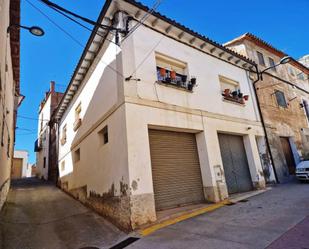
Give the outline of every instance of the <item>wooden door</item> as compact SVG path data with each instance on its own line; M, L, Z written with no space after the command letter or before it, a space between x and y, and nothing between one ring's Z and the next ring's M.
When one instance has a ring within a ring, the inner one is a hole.
M282 146L282 147L287 164L289 171L290 174L295 174L295 163L293 154L291 148L290 144L289 139L288 137L280 137L281 142Z

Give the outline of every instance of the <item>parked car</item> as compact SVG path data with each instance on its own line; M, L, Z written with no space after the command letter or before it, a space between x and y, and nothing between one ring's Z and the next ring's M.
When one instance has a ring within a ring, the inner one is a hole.
M304 181L309 181L309 160L305 160L307 161L303 161L299 163L296 167L296 176L299 180Z

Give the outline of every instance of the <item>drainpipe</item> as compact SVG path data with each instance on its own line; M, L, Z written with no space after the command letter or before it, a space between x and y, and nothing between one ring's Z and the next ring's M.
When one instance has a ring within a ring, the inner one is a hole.
M262 113L258 96L256 87L256 83L260 81L260 78L262 81L262 78L257 66L256 64L255 66L256 70L257 78L254 82L253 80L253 86L255 97L257 104L258 110L260 117L261 121L265 136L266 144L268 152L269 150L270 159L272 164L275 177L275 178L278 184L279 183L281 182L279 181L275 167L274 160L272 154L268 137L265 122Z

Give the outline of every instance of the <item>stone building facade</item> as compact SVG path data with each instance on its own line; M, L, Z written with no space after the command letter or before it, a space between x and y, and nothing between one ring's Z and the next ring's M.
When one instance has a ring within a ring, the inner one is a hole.
M290 174L294 174L295 170L295 165L305 158L308 158L309 148L309 131L308 127L309 113L309 79L308 81L309 70L306 66L293 59L289 63L277 66L276 68L268 70L263 75L263 79L256 83L257 94L265 124L273 158L275 169L279 182L284 182L288 179ZM258 64L260 72L265 69L278 63L286 54L252 34L247 33L225 44L225 46L236 51L253 60Z

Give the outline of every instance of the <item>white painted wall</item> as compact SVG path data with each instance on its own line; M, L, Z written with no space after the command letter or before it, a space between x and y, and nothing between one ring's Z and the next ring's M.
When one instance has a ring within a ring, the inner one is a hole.
M254 108L253 93L249 86L247 75L246 71L242 69L213 57L167 37L141 25L125 42L125 46L127 46L127 50L131 50L134 52L124 50L123 53L129 56L124 56L125 59L124 76L130 75L135 71L134 77L142 80L138 82L132 81L125 83L125 95L136 98L146 99L189 108L250 120L258 120L258 116ZM155 51L184 62L188 64L188 78L195 76L198 84L193 93L156 84L157 79L155 55ZM249 94L250 96L244 107L230 102L222 101L222 95L219 79L219 75L221 75L239 82L241 91L245 94Z
M38 177L46 180L48 179L49 155L49 137L50 129L48 125L48 123L51 117L51 95L50 93L45 103L39 113L38 128L38 139L41 140L42 149L38 152L36 153L36 157L37 173ZM46 161L45 164L45 168L44 165L44 157Z
M31 177L31 166L28 162L28 159L29 155L28 151L20 150L15 150L14 153L14 158L22 159L23 160L22 169L22 178Z
M10 36L7 32L7 28L9 25L9 9L10 1L4 0L0 0L0 73L2 88L0 92L0 141L3 135L3 146L0 146L0 210L5 200L7 193L9 189L11 169L13 155L14 141L14 119L13 121L14 113L14 97L15 87L13 79L13 74L11 54L10 40ZM2 129L2 125L4 125L3 134L1 134Z
M85 78L85 80L67 109L60 122L60 140L61 138L64 125L67 125L67 142L63 145L59 144L59 166L60 178L62 182L68 182L69 189L72 189L87 185L88 187L88 192L93 191L98 194L102 194L108 192L114 184L116 195L120 195L120 181L124 183L128 183L127 154L125 120L125 111L119 96L119 78L114 70L121 72L121 64L115 60L120 61L122 56L121 51L114 44L110 44L107 48L102 48L97 58ZM80 116L82 120L82 124L77 131L72 130L75 119L75 109L81 102L81 111ZM109 139L108 144L101 145L99 141L100 137L98 133L106 125L108 125ZM81 158L79 162L74 162L74 151L80 148ZM65 164L64 170L61 166L64 160Z

